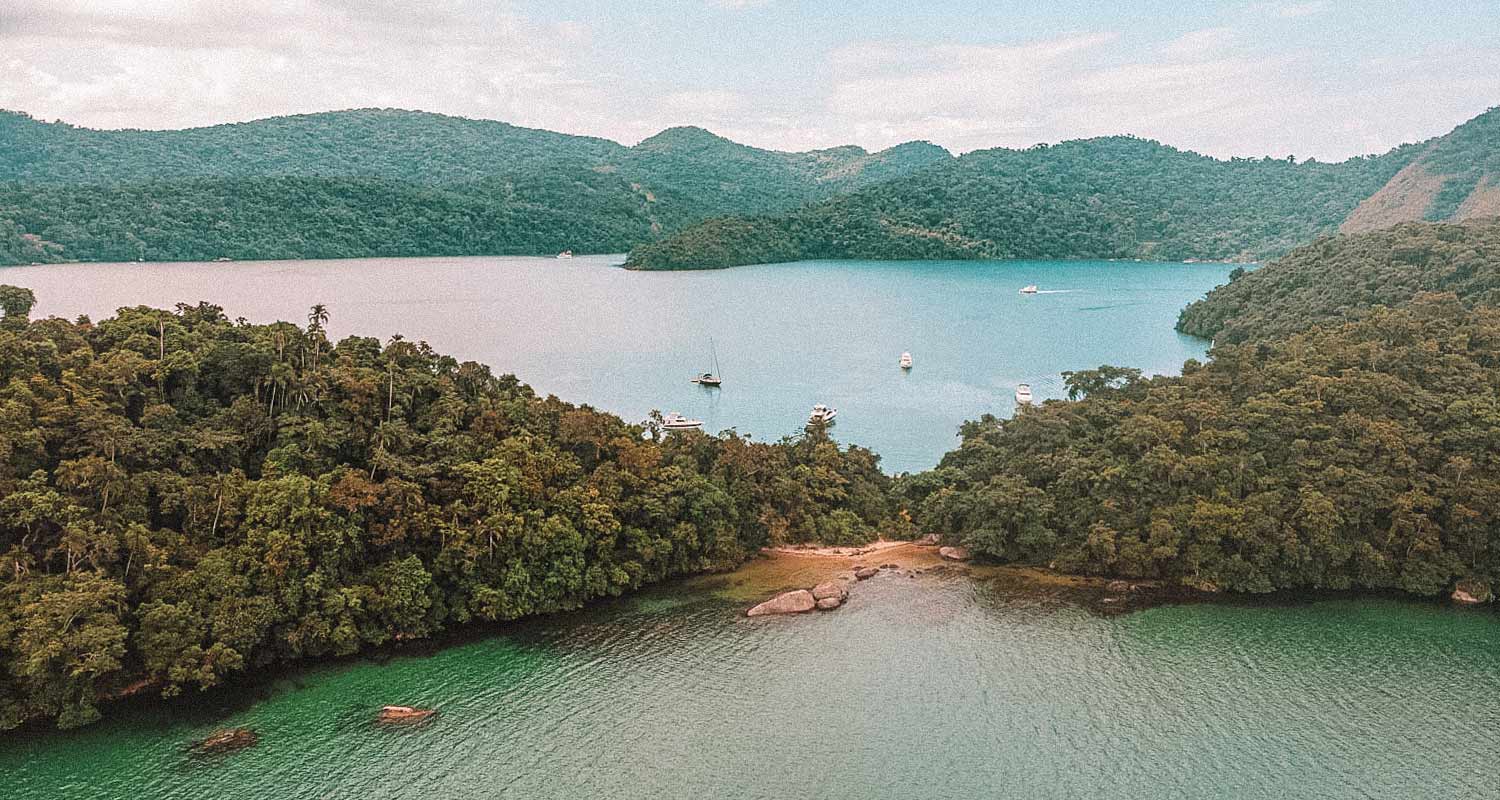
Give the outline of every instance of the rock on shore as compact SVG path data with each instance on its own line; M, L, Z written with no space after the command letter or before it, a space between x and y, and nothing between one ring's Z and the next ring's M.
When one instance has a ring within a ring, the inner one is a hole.
M959 546L946 546L939 549L939 555L943 558L956 561L968 561L971 557L970 551L967 548Z
M1470 580L1459 581L1450 595L1452 602L1467 605L1475 605L1490 602L1494 596L1490 587L1485 582Z
M811 611L816 607L817 601L812 592L805 589L799 589L780 594L752 608L747 612L747 616L753 617L762 615L800 613Z

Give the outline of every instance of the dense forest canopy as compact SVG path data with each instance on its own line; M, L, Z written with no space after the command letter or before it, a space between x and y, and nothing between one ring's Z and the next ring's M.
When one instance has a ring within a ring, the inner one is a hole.
M124 309L105 321L27 320L35 297L26 289L0 286L0 661L0 730L40 716L66 726L90 722L102 698L143 686L169 694L206 687L273 662L351 653L365 646L426 636L459 624L561 610L677 575L733 567L763 544L811 540L854 543L903 529L889 506L888 480L869 451L837 446L818 430L777 444L755 443L735 435L671 434L534 393L516 379L436 353L422 342L351 337L333 344L324 337L327 312L315 305L306 325L236 323L210 304Z
M1464 224L1406 224L1384 231L1327 238L1303 248L1263 268L1239 276L1183 310L1178 325L1180 331L1225 343L1276 337L1360 317L1377 306L1400 306L1420 292L1451 292L1468 306L1500 307L1500 219Z
M585 252L621 252L711 216L779 211L949 160L950 154L932 144L912 143L872 154L854 146L802 153L775 152L739 145L698 128L672 128L631 148L601 139L525 129L503 123L405 111L369 109L288 117L180 131L100 131L42 122L11 112L0 112L0 264L70 260L268 258L546 253L569 249Z
M1406 146L1379 157L1356 158L1339 164L1263 159L1218 160L1133 137L1111 137L1017 150L986 150L789 213L736 220L710 220L632 251L628 264L640 269L691 269L808 258L937 259L966 258L1104 258L1256 260L1278 255L1338 227L1363 198L1378 190L1410 161L1417 149Z
M1494 251L1470 259L1471 247L1493 247L1496 229L1419 224L1388 232L1324 240L1219 290L1206 306L1248 296L1264 299L1241 318L1232 304L1218 320L1230 319L1207 364L1189 361L1180 377L1143 378L1134 370L1103 368L1066 376L1074 401L1050 401L1005 420L988 417L964 426L962 445L931 472L903 479L896 492L923 530L938 531L998 560L1051 564L1068 571L1162 579L1211 590L1262 592L1285 588L1390 589L1433 595L1458 586L1483 599L1500 580L1500 311L1494 294L1465 281L1497 268ZM1429 278L1476 273L1426 291ZM1307 289L1314 274L1333 287L1328 294Z

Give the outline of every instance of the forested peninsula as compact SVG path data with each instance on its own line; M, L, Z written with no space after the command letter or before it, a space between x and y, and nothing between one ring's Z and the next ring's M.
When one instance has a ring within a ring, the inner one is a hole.
M327 312L315 305L305 325L232 322L213 304L124 309L106 321L29 320L30 291L0 286L0 727L49 716L65 727L97 719L99 702L125 692L198 690L273 663L345 654L466 624L569 609L673 576L733 568L764 545L797 542L852 543L931 532L991 560L1093 575L1157 579L1206 591L1266 592L1284 589L1392 589L1426 596L1457 590L1488 600L1500 569L1500 311L1494 294L1500 221L1469 225L1420 225L1322 240L1222 287L1184 313L1184 326L1222 336L1207 363L1187 362L1180 377L1143 378L1136 370L1106 367L1066 375L1071 398L965 424L962 444L931 471L888 478L867 449L839 447L817 429L780 443L755 443L730 433L676 435L531 392L523 383L399 337L326 339Z
M0 730L42 716L68 727L96 720L100 701L123 693L196 691L277 662L349 654L372 645L424 637L462 624L566 610L673 576L733 568L763 545L811 540L852 543L904 532L875 455L858 447L841 448L819 432L768 445L729 435L673 434L534 393L516 379L436 353L422 342L353 337L330 343L323 308L314 306L306 325L233 322L213 304L180 305L174 310L127 308L105 321L28 320L32 292L0 285L0 681Z

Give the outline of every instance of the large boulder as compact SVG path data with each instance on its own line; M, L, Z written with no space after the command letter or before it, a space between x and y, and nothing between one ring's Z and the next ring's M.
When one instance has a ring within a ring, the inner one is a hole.
M839 607L843 604L843 599L839 597L830 597L817 600L816 607L821 610L831 610Z
M1490 602L1493 598L1493 593L1489 586L1481 581L1466 580L1458 582L1451 596L1453 602L1466 605L1475 605Z
M765 615L778 614L801 613L811 611L816 607L816 600L811 591L804 589L799 589L780 594L750 609L746 614L751 617Z
M841 601L847 596L847 588L841 581L826 581L816 585L811 591L813 599L819 601L832 598Z
M970 551L966 547L950 546L939 548L939 555L943 558L955 561L968 561L971 557Z
M857 580L865 580L875 576L879 573L879 568L875 567L862 567L855 572L854 574Z

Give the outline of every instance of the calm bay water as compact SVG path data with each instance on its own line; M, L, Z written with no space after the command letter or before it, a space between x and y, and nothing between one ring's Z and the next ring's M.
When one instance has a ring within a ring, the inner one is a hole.
M1063 395L1059 373L1107 363L1175 374L1187 358L1202 357L1207 343L1173 331L1178 310L1227 278L1228 265L1088 262L806 262L691 273L635 273L613 267L620 257L589 257L565 261L537 258L449 258L207 264L99 264L0 269L0 282L32 287L40 297L36 314L104 316L125 305L210 301L252 321L304 320L308 306L322 301L331 310L330 334L422 338L441 351L515 374L538 390L640 420L651 410L676 411L704 420L710 432L731 428L767 440L799 432L813 403L828 403L840 411L835 437L876 449L889 472L926 469L957 444L957 426L984 413L1011 414L1016 384L1030 382L1038 399ZM716 391L691 384L690 377L712 368L712 339L726 384ZM916 368L905 374L895 366L902 351L912 352ZM1040 295L1018 294L1027 283L1041 286Z
M859 585L848 605L836 612L792 618L744 618L744 588L714 588L716 579L660 588L585 612L519 626L508 633L420 655L311 668L230 705L221 693L198 707L146 705L79 732L0 737L0 766L9 796L31 798L521 798L959 798L1422 798L1494 797L1500 736L1500 628L1492 612L1366 599L1277 607L1192 605L1106 618L995 578L928 574L911 579L888 573ZM224 725L252 725L262 737L253 749L208 759L189 756L184 745ZM390 731L370 723L376 709L389 701L437 707L441 715L425 727Z

